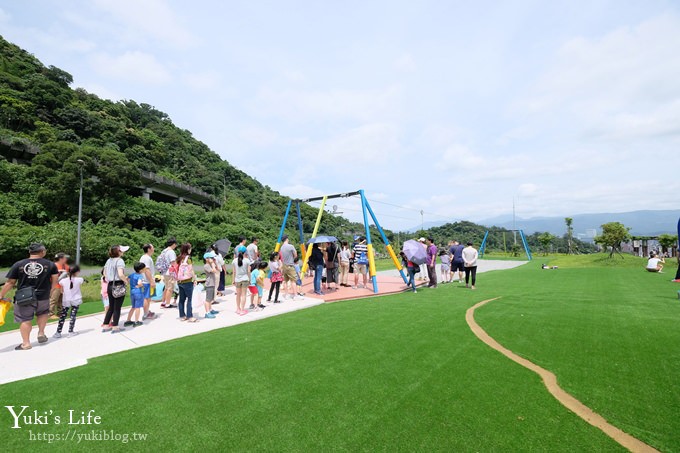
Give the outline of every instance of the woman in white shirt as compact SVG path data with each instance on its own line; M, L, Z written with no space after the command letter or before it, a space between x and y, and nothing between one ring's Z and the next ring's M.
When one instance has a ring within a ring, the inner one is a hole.
M656 272L661 273L663 268L663 264L665 264L664 258L659 258L656 252L651 252L650 257L646 266L646 270L649 272Z
M465 274L466 288L470 288L473 290L475 289L477 268L478 251L474 248L472 242L468 242L466 247L462 250L462 255L464 262ZM472 281L470 287L470 277Z

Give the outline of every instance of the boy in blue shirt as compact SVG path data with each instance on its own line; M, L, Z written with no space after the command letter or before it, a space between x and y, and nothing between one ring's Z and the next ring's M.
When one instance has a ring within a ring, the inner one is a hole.
M130 288L131 308L128 318L124 325L138 327L144 324L139 320L140 316L140 311L144 305L144 289L143 276L141 273L146 267L143 263L139 262L134 265L134 272L129 277ZM135 318L135 322L131 321L133 315Z

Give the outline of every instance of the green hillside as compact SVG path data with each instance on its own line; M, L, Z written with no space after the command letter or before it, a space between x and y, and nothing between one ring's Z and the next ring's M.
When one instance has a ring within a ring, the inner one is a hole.
M147 104L130 100L115 102L104 100L83 90L70 88L73 78L69 73L53 66L46 67L32 55L0 37L0 158L0 207L3 217L0 227L0 265L5 265L24 255L26 246L32 240L43 240L51 251L60 249L74 254L79 180L79 159L84 161L85 184L83 210L83 259L87 262L100 263L109 244L117 242L140 244L149 241L160 243L169 235L192 242L198 250L218 238L227 237L233 241L240 235L261 237L265 251L273 246L288 199L223 160L189 132L175 125L168 115ZM216 201L207 207L146 200L141 195L140 171L147 171L196 188L214 197ZM324 215L321 229L324 233L340 235L361 230L361 226L336 216ZM308 220L305 228L310 230L317 211L305 205L303 215ZM292 217L288 227L293 232L296 223Z

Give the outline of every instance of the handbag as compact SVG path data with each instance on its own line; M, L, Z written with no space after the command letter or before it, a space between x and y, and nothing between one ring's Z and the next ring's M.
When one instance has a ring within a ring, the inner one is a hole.
M35 294L35 288L31 286L27 286L16 291L14 298L15 304L22 306L29 305L38 301Z
M115 298L120 298L125 296L126 294L126 286L124 282L120 281L115 281L117 282L113 282L111 293L114 299Z

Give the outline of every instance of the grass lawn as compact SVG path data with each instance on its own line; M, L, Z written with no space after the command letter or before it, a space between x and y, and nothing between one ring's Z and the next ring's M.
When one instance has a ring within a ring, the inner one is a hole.
M628 432L665 451L680 451L680 395L674 379L680 372L680 306L670 274L647 274L631 261L620 267L604 267L591 257L573 261L552 258L560 270L542 271L539 260L514 270L480 274L477 291L468 291L454 285L393 296L332 304L92 360L88 366L0 386L0 405L28 405L40 411L96 410L103 423L93 428L125 433L148 433L148 440L134 444L135 450L211 450L326 451L330 450L473 451L622 451L618 444L562 407L544 388L538 377L478 341L464 321L465 311L476 302L496 296L504 297L478 310L477 321L504 345L556 373L561 384L585 403ZM13 431L9 414L0 410L4 450L55 449L55 445L28 441L28 428ZM120 450L131 446L113 442L60 443L56 450ZM69 427L48 425L33 430L64 434Z

